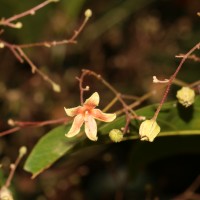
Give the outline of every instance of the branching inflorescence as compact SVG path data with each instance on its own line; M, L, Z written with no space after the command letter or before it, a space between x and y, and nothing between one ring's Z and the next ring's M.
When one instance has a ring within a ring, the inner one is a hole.
M153 141L160 131L160 128L156 121L159 113L167 97L172 84L176 84L193 89L199 85L200 81L197 81L191 84L187 84L182 81L177 80L176 77L186 59L191 59L199 63L200 59L193 52L200 47L200 43L198 43L190 50L185 54L181 54L175 57L181 58L181 62L175 71L169 79L160 80L155 76L153 76L153 83L159 84L163 84L166 88L160 103L152 119L145 120L145 118L144 116L138 116L134 110L134 108L153 95L155 95L156 91L151 91L141 97L137 97L129 95L125 95L119 92L107 81L99 74L91 70L83 69L80 77L75 77L79 81L80 97L80 103L83 108L88 107L84 101L84 92L89 91L91 86L84 86L84 81L86 76L93 76L108 88L114 95L113 99L103 110L104 113L113 106L117 101L121 103L122 109L115 112L118 116L123 113L125 113L126 122L124 127L119 131L122 131L123 135L129 131L129 124L132 119L137 120L144 120L140 127L139 134L142 140ZM13 44L6 41L2 39L3 29L1 29L0 34L0 48L8 48L18 60L22 63L25 61L30 65L32 73L37 73L46 81L50 83L54 91L59 92L61 87L56 83L47 75L38 68L25 52L25 48L40 47L45 47L50 48L58 45L73 44L77 44L77 38L80 34L86 25L89 19L92 15L92 11L88 8L85 12L85 17L78 29L74 31L74 32L70 38L59 41L46 41L27 44ZM0 21L0 26L6 26L12 28L16 28L20 29L23 25L19 20L24 17L28 15L33 15L40 9L52 2L57 2L57 0L47 0L42 3L26 11L6 19L2 18ZM44 122L24 122L9 120L9 125L14 126L14 128L1 132L0 137L17 131L25 127L35 127L47 125L52 124L64 123L68 121L68 118L61 118L61 119L42 121ZM190 106L193 101L194 95L188 97L188 94L193 94L189 89L182 90L187 92L186 96L191 102L185 101L183 92L179 92L177 96L185 105ZM129 104L126 103L126 99L133 100L133 103ZM69 114L68 109L64 110ZM92 138L96 141L96 136ZM96 118L96 115L91 115L95 118ZM87 124L87 119L86 121L82 120L83 121ZM108 120L102 120L105 121L110 121Z
M75 44L77 43L76 39L80 34L87 23L89 19L92 15L92 11L89 9L85 11L85 17L82 23L77 30L75 30L71 37L69 39L65 39L60 41L47 41L28 44L16 44L8 43L10 42L3 40L0 36L0 48L5 48L5 47L9 49L17 59L18 61L22 63L25 61L28 63L31 68L32 73L37 73L46 81L50 84L55 92L60 92L61 90L60 86L56 83L46 74L40 70L28 56L25 52L24 50L25 48L38 47L45 47L49 48L54 46L68 44ZM20 21L16 21L28 15L34 15L37 11L50 3L59 1L57 0L47 0L42 3L32 8L31 9L6 19L2 18L0 21L0 26L7 26L7 27L20 29L23 25ZM4 31L3 28L2 30L1 28L1 35Z

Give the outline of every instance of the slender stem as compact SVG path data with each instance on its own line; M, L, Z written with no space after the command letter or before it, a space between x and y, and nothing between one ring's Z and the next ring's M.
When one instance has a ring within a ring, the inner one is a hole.
M187 136L194 135L200 135L200 130L179 130L181 131L176 131L162 132L160 135L159 133L157 137L162 137L171 136L169 137L174 136L185 136L189 135ZM132 136L124 137L123 140L124 141L138 139L139 137L139 135L130 135Z
M18 47L23 48L38 47L42 46L47 47L51 48L50 47L59 45L70 44L76 44L77 42L76 40L77 38L83 30L85 27L89 19L88 17L85 17L83 21L77 30L75 30L71 37L68 39L63 40L59 41L49 41L33 43L28 44L24 44L16 45Z
M59 119L52 120L42 121L29 121L31 122L27 121L13 121L14 125L20 126L20 127L35 126L40 127L38 126L43 126L55 124L64 123L68 121L68 119L66 118L61 118Z
M113 92L118 100L122 105L124 109L125 115L126 113L126 124L123 131L124 135L127 132L130 121L133 118L132 115L135 116L133 117L139 119L141 117L138 117L136 113L131 109L129 107L124 101L122 97L121 93L120 93L110 84L98 74L93 71L84 69L82 71L81 77L77 80L79 80L80 96L81 104L83 101L83 97L84 89L82 85L84 77L87 75L91 75L98 79L99 80L109 89Z
M5 186L7 189L9 187L14 175L15 171L23 156L19 156L21 155L19 154L14 164L11 164L10 171L9 175L6 181Z
M128 106L124 101L121 96L121 93L120 93L109 83L98 74L93 71L87 70L83 69L85 70L81 70L86 73L85 76L86 74L91 75L95 77L99 80L114 93L123 106L126 110L125 113L126 111L128 112L127 110L131 111L134 116L137 117L136 113L130 109L129 110Z
M85 72L83 71L80 77L81 78L76 77L79 82L80 97L80 102L82 106L84 102L83 97L84 91L86 91L86 88L83 87L83 82L84 78L87 73L88 72Z
M152 91L148 93L139 98L138 100L128 106L130 110L131 109L132 109L138 106L143 102L148 99L153 95L155 95L156 92L154 91ZM118 116L119 115L122 114L124 112L124 108L116 112Z
M17 51L14 45L11 44L1 39L0 42L2 42L13 54L19 62L23 63L24 60L23 59Z
M10 26L9 23L13 21L17 21L16 20L26 16L28 15L32 15L35 14L36 11L42 8L52 2L54 1L47 0L42 3L26 11L19 14L13 16L7 19L4 19L0 21L1 26L2 25L3 25L7 26L6 25Z
M4 44L13 54L22 64L25 59L30 66L32 70L32 73L37 72L43 79L51 84L54 91L59 93L61 89L59 85L53 81L53 80L34 65L34 64L22 49L37 46L53 47L52 46L67 44L72 43L74 44L77 43L76 39L80 34L86 25L88 21L91 16L91 14L89 15L85 13L85 17L82 23L77 30L75 30L71 37L67 40L58 41L42 42L35 43L29 44L15 45L17 44L11 44L0 39L0 42ZM11 17L7 19L3 19L0 21L0 25L11 26L15 27L15 24L12 24L11 22L28 15L33 15L39 9L52 2L55 2L55 0L46 0L46 1L36 6L31 9L24 12Z
M197 49L199 49L200 45L200 43L196 44L190 51L183 56L181 61L179 65L172 76L170 78L168 83L167 84L165 92L157 109L152 119L156 120L161 109L163 104L164 103L169 92L169 91L174 79L175 79L183 64L191 53Z
M14 128L1 132L0 133L0 137L2 137L9 134L19 131L21 128L22 127L14 127Z
M83 23L79 26L78 30L75 30L73 35L72 36L68 41L74 42L76 39L80 34L86 25L90 17L85 16Z
M185 82L176 78L173 80L173 84L175 84L175 85L183 87L184 86L188 86L188 83Z
M190 59L196 62L200 62L200 57L199 57L194 54L191 55L190 56L189 54L188 59ZM176 58L183 58L184 56L184 54L179 54L181 55L177 55Z
M22 57L25 59L30 66L32 70L32 74L33 73L37 72L43 79L51 84L53 89L58 92L60 91L60 86L56 83L48 76L44 73L38 68L34 65L34 64L24 52L20 47L17 47L17 49Z
M116 97L114 98L113 99L102 111L105 112L109 110L118 100L118 98Z
M74 44L78 43L76 41L68 40L64 39L66 40L56 41L48 41L33 43L25 44L21 44L17 45L18 47L23 48L38 47L43 47L41 46L46 47L47 47L49 48L53 46L68 44Z
M62 124L67 122L68 120L68 118L61 118L59 119L43 121L27 122L29 121L16 121L12 120L12 125L17 126L15 127L5 131L0 132L0 137L16 132L23 128L28 127L39 127L48 125L57 124Z
M190 84L189 87L194 87L198 85L200 85L200 80L199 80L195 82Z
M137 96L129 95L123 94L120 96L124 99L131 100L138 100L140 98Z

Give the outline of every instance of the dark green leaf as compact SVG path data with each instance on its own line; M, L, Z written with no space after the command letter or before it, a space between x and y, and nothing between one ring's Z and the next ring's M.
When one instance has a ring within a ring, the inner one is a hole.
M27 160L25 164L24 169L32 173L34 177L50 166L65 154L69 155L68 156L68 162L77 164L76 159L78 158L73 156L75 152L78 152L78 156L83 155L83 159L77 159L80 160L84 160L90 157L95 154L87 154L88 156L84 155L83 148L88 152L88 147L92 153L93 146L97 147L99 145L104 148L103 144L111 142L107 134L114 128L120 128L124 127L125 123L125 116L123 116L118 118L113 122L105 124L99 128L99 138L98 142L92 142L87 139L85 141L85 137L75 137L70 139L65 137L64 135L69 129L71 125L63 126L58 127L54 129L41 138L32 151ZM196 99L195 104L187 109L174 102L165 103L158 117L157 121L161 128L161 133L157 136L166 136L189 135L200 135L200 98L199 95ZM130 126L130 133L125 135L124 140L129 140L138 138L138 131L140 123L136 120L132 120ZM139 115L145 116L150 119L153 115L157 106L158 105L152 105L138 110L137 113Z
M70 151L70 150L80 141L74 138L70 139L68 138L66 139L65 135L66 131L70 128L70 125L66 126L60 126L52 130L43 137L41 138L32 151L29 156L25 164L24 169L27 171L31 172L33 175L33 177L40 173L65 154L65 153Z

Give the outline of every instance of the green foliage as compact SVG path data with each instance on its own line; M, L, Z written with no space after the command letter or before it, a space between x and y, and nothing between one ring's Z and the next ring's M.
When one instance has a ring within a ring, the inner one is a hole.
M83 137L66 138L64 135L70 128L71 124L64 126L60 126L54 129L41 138L32 151L27 160L24 167L25 170L31 172L34 177L50 166L56 161L64 155L68 155L67 162L71 162L75 152L78 152L79 157L77 157L80 162L94 155L96 151L93 150L93 147L97 148L98 145L103 148L105 143L111 143L108 134L111 130L115 128L119 129L125 125L125 116L123 116L118 118L113 122L105 124L99 128L99 142L93 142L89 141ZM161 133L157 136L169 136L200 135L200 96L197 96L194 105L189 107L190 108L185 108L175 102L169 102L164 104L163 108L160 113L157 121L161 128ZM132 120L130 126L130 133L125 135L124 140L129 140L138 138L138 131L140 123L136 120ZM153 115L157 105L151 105L138 110L136 114L151 118ZM81 149L84 149L88 152L86 153ZM79 160L81 157L81 161Z
M59 158L63 156L65 153L70 151L70 150L80 141L74 138L66 140L64 134L69 128L70 126L69 124L66 128L65 126L60 126L54 129L48 133L43 137L42 137L29 156L25 164L25 170L32 172L35 175L42 172L45 168L47 168Z

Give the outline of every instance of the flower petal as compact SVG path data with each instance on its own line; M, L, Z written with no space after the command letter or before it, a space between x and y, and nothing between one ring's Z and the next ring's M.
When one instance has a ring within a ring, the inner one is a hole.
M99 95L96 91L95 93L94 93L87 99L86 100L84 103L84 105L89 106L95 107L98 106L99 102L99 98L100 100Z
M109 122L113 121L116 117L116 116L115 112L114 114L108 113L103 113L101 110L97 109L93 109L91 115L96 119L101 120L99 121Z
M90 115L89 114L85 120L85 132L87 136L90 140L95 141L98 139L97 136L97 126L96 122L92 116Z
M83 124L84 120L84 118L82 114L80 114L75 117L72 125L71 128L67 134L64 135L67 137L72 137L76 135L80 132L80 129Z
M80 111L81 106L77 106L79 107L69 108L68 109L64 107L64 109L67 115L71 117L73 117L78 114L79 109Z

